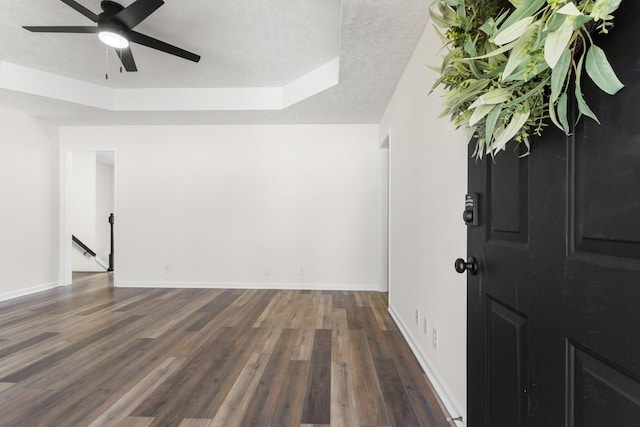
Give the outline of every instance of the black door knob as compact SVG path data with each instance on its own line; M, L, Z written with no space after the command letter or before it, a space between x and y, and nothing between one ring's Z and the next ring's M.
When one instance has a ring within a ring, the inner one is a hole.
M467 261L461 258L456 259L454 265L456 271L461 274L467 271L472 275L476 274L478 270L476 259L470 256Z

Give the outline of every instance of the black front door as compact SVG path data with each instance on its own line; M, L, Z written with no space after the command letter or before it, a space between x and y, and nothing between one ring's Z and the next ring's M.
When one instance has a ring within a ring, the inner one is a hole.
M568 426L575 427L639 427L640 421L640 28L635 19L640 16L640 2L624 1L616 14L615 27L608 36L594 40L604 49L625 88L614 97L601 93L584 79L584 94L603 125L583 118L568 137L548 127L543 137L533 142L531 155L521 158L511 145L494 160L469 161L469 193L479 194L478 227L468 227L468 256L477 258L478 274L468 276L468 427Z

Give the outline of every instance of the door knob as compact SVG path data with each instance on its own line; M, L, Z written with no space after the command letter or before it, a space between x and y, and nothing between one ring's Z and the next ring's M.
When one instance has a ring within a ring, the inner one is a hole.
M472 275L476 274L478 270L476 259L470 256L467 261L461 258L456 259L454 265L456 271L461 274L467 271Z

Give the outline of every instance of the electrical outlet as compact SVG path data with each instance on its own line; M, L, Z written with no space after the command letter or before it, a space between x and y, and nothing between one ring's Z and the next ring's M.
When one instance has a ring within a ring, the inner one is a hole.
M301 266L299 269L299 274L300 276L304 276L306 274L306 270L304 266Z
M419 319L420 317L419 312L419 311L416 307L415 312L415 324L419 326Z
M432 331L432 344L435 350L436 349L437 351L438 347L438 332L436 328L433 328Z
M428 332L429 322L428 320L425 316L423 319L423 329L424 335L428 336Z
M166 274L170 274L170 269L169 265L165 265L164 272Z
M270 268L268 267L264 267L264 276L266 277L270 276Z

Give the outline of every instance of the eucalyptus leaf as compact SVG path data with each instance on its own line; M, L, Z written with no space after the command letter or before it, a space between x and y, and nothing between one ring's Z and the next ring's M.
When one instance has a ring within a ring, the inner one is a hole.
M512 139L525 123L529 117L530 113L529 108L521 112L519 111L514 112L510 122L504 129L491 146L491 149L494 153L500 150Z
M476 129L475 127L469 127L470 128L467 128L466 133L467 145L473 139Z
M477 124L481 120L493 109L495 105L491 104L483 104L485 105L480 105L475 108L471 117L469 120L469 126L473 126Z
M563 53L568 46L573 34L573 30L570 21L565 20L558 30L548 33L546 39L544 47L544 57L549 67L553 69Z
M520 6L514 11L509 16L504 22L501 27L501 31L504 28L508 28L509 26L523 18L531 16L546 4L546 0L524 0Z
M586 116L591 118L599 124L600 123L597 117L587 104L583 96L580 83L582 66L584 58L584 52L576 66L575 89L575 96L580 114L584 114Z
M543 80L539 82L536 86L520 96L506 104L505 103L505 108L509 108L514 107L522 103L533 96L539 91L547 85L551 77L548 77Z
M538 32L535 44L532 48L534 50L542 49L546 40L546 38L549 32L549 30L545 28L544 27L543 25L539 25Z
M495 44L500 46L515 40L522 36L526 32L528 28L533 22L533 17L529 16L518 21L498 33L493 39L493 41Z
M443 16L434 12L432 8L430 8L429 11L430 17L434 24L441 28L449 28L451 24L451 23L446 21Z
M482 93L483 89L491 82L488 80L478 80L471 84L467 87L456 90L451 90L445 98L443 104L444 108L443 113L443 117L449 114L463 104L480 96L478 93Z
M493 105L501 103L506 101L510 98L512 94L510 90L502 88L498 88L500 89L495 89L488 92L479 97L476 101L471 104L469 108L474 108L483 105Z
M537 63L534 70L531 70L528 61L522 64L509 76L503 79L503 82L507 83L516 81L527 82L531 80L549 68L545 61Z
M571 60L571 52L569 49L565 49L558 61L555 68L552 70L551 79L551 85L550 104L553 104L557 100L564 85L566 79L570 64Z
M560 97L558 101L558 117L564 131L566 135L569 135L569 128L567 116L567 107L568 97L566 93L563 93Z
M475 45L475 41L473 40L469 37L465 40L464 46L465 52L467 52L471 57L477 56L477 51Z
M464 6L464 1L462 0L460 2L461 4L457 5L460 7L456 7L457 16L463 20L466 18L466 10Z
M507 18L509 15L510 17L510 11L508 10L506 10L495 18L495 23L496 27L500 26Z
M549 32L553 32L559 29L562 24L563 24L567 17L567 15L554 13L549 20L547 26L547 28Z
M496 140L500 139L502 134L503 134L505 129L505 124L501 124L496 127L496 128L493 133L493 142L490 144L486 144L485 151L488 155L489 154L493 152L493 148L492 148L495 143Z
M448 25L448 26L452 26L456 25L456 22L457 14L454 9L447 5L443 3L438 3L438 7L441 14L442 18Z
M439 37L441 41L443 46L445 46L448 42L448 41L445 35L442 34L442 33L435 24L432 24L434 31Z
M491 111L487 116L485 127L485 134L486 142L489 146L494 135L493 135L496 124L499 118L502 111L502 106L499 104L494 106L494 107Z
M555 104L550 102L548 106L548 108L549 116L553 124L558 128L562 130L564 130L562 125L559 121L557 117Z
M589 76L598 87L605 92L611 95L615 94L624 87L616 75L607 59L603 50L596 45L592 45L589 50L586 56L585 68Z
M491 71L485 73L483 77L486 79L494 79L500 75L503 71L506 64L506 63L502 62L499 66L495 68Z
M575 16L581 15L582 13L575 5L573 2L567 2L567 3L555 12L555 13L559 14Z
M483 59L493 57L504 53L508 51L514 47L517 41L513 41L500 47L486 54L478 56L469 59Z
M580 86L576 85L575 91L575 95L578 107L580 113L586 116L591 118L599 124L601 123L595 114L590 108L585 101L581 91Z
M573 30L575 30L581 27L588 22L589 22L594 19L593 18L593 17L586 15L581 15L574 18L573 23L573 27L572 25Z
M470 70L474 76L475 77L479 79L484 78L484 76L482 72L478 69L478 65L479 61L469 61L468 63Z
M492 36L495 30L496 26L495 22L493 18L489 18L483 25L479 27L479 30L483 31L486 35Z
M610 14L617 10L622 0L609 0L607 1L598 1L594 6L591 14L595 17L596 21L600 20L609 19Z
M524 62L530 59L530 40L535 32L537 32L539 25L535 24L529 26L521 37L517 41L512 50L503 72L502 79L503 81L512 74L515 69Z

